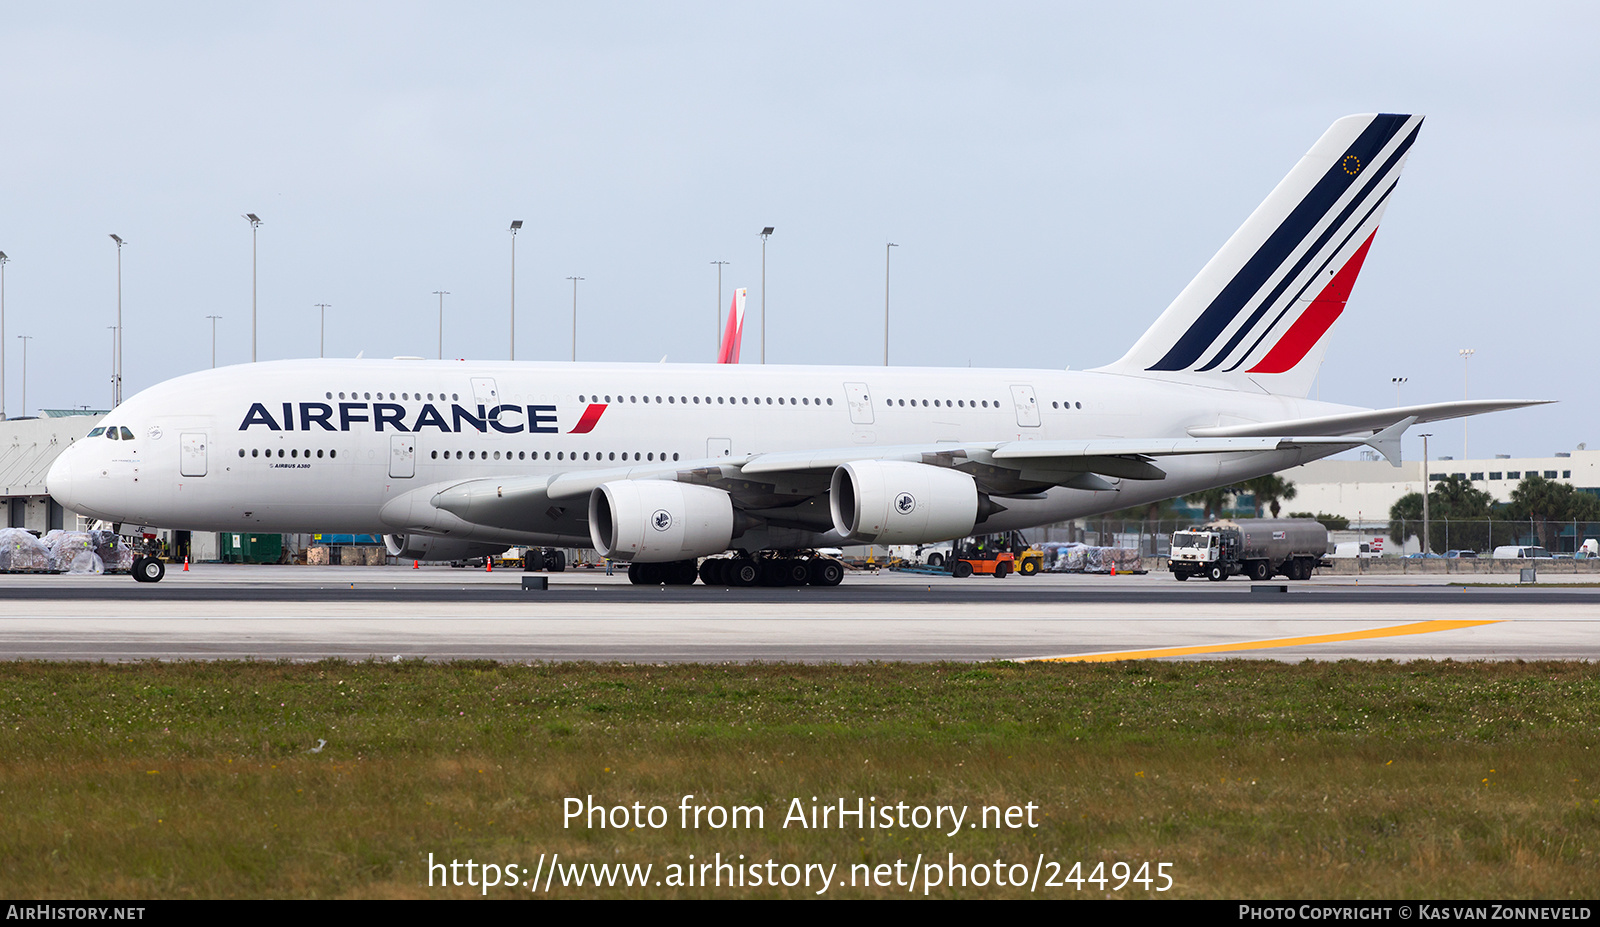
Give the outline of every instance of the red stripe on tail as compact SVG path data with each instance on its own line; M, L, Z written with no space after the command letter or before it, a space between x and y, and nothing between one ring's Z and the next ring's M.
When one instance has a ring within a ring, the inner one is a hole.
M1330 281L1264 358L1247 372L1254 373L1283 373L1294 368L1337 320L1343 310L1376 232L1374 231L1344 266Z

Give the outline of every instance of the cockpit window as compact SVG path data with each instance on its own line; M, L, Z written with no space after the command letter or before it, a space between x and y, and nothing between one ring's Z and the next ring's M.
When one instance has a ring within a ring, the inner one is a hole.
M120 431L122 440L133 440L134 436L130 429L124 426L121 426Z
M119 440L119 436L116 427L110 427L105 430L105 437L111 440Z
M95 437L99 436L106 431L106 427L102 426L94 428L88 435L88 437Z

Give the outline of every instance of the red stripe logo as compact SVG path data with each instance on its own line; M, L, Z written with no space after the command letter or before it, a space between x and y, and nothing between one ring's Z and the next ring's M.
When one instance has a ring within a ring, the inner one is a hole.
M1344 266L1330 281L1264 358L1247 372L1256 373L1282 373L1294 368L1329 329L1342 312L1375 234L1375 230Z
M591 403L587 407L578 422L568 434L588 434L596 424L607 407L606 404Z

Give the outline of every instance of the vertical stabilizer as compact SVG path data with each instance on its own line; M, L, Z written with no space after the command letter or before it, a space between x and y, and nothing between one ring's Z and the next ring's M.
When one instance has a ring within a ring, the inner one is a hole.
M1303 397L1307 394L1326 350L1326 337L1344 307L1424 117L1394 113L1347 116L1335 122L1121 360L1100 370Z

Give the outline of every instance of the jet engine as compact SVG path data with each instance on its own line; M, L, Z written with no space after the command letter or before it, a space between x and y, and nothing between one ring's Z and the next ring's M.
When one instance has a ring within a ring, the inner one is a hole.
M980 496L973 478L959 471L910 462L869 460L846 463L835 470L831 480L830 509L836 531L857 541L872 543L919 543L958 538L970 534L979 516Z
M621 481L606 482L593 490L589 502L589 527L594 548L604 556L638 562L678 561L719 553L729 548L734 532L734 512L730 496L724 491L710 487L659 480Z
M491 556L502 553L507 549L507 545L443 538L434 536L413 534L384 534L384 542L389 554L400 559L439 561L455 561Z

